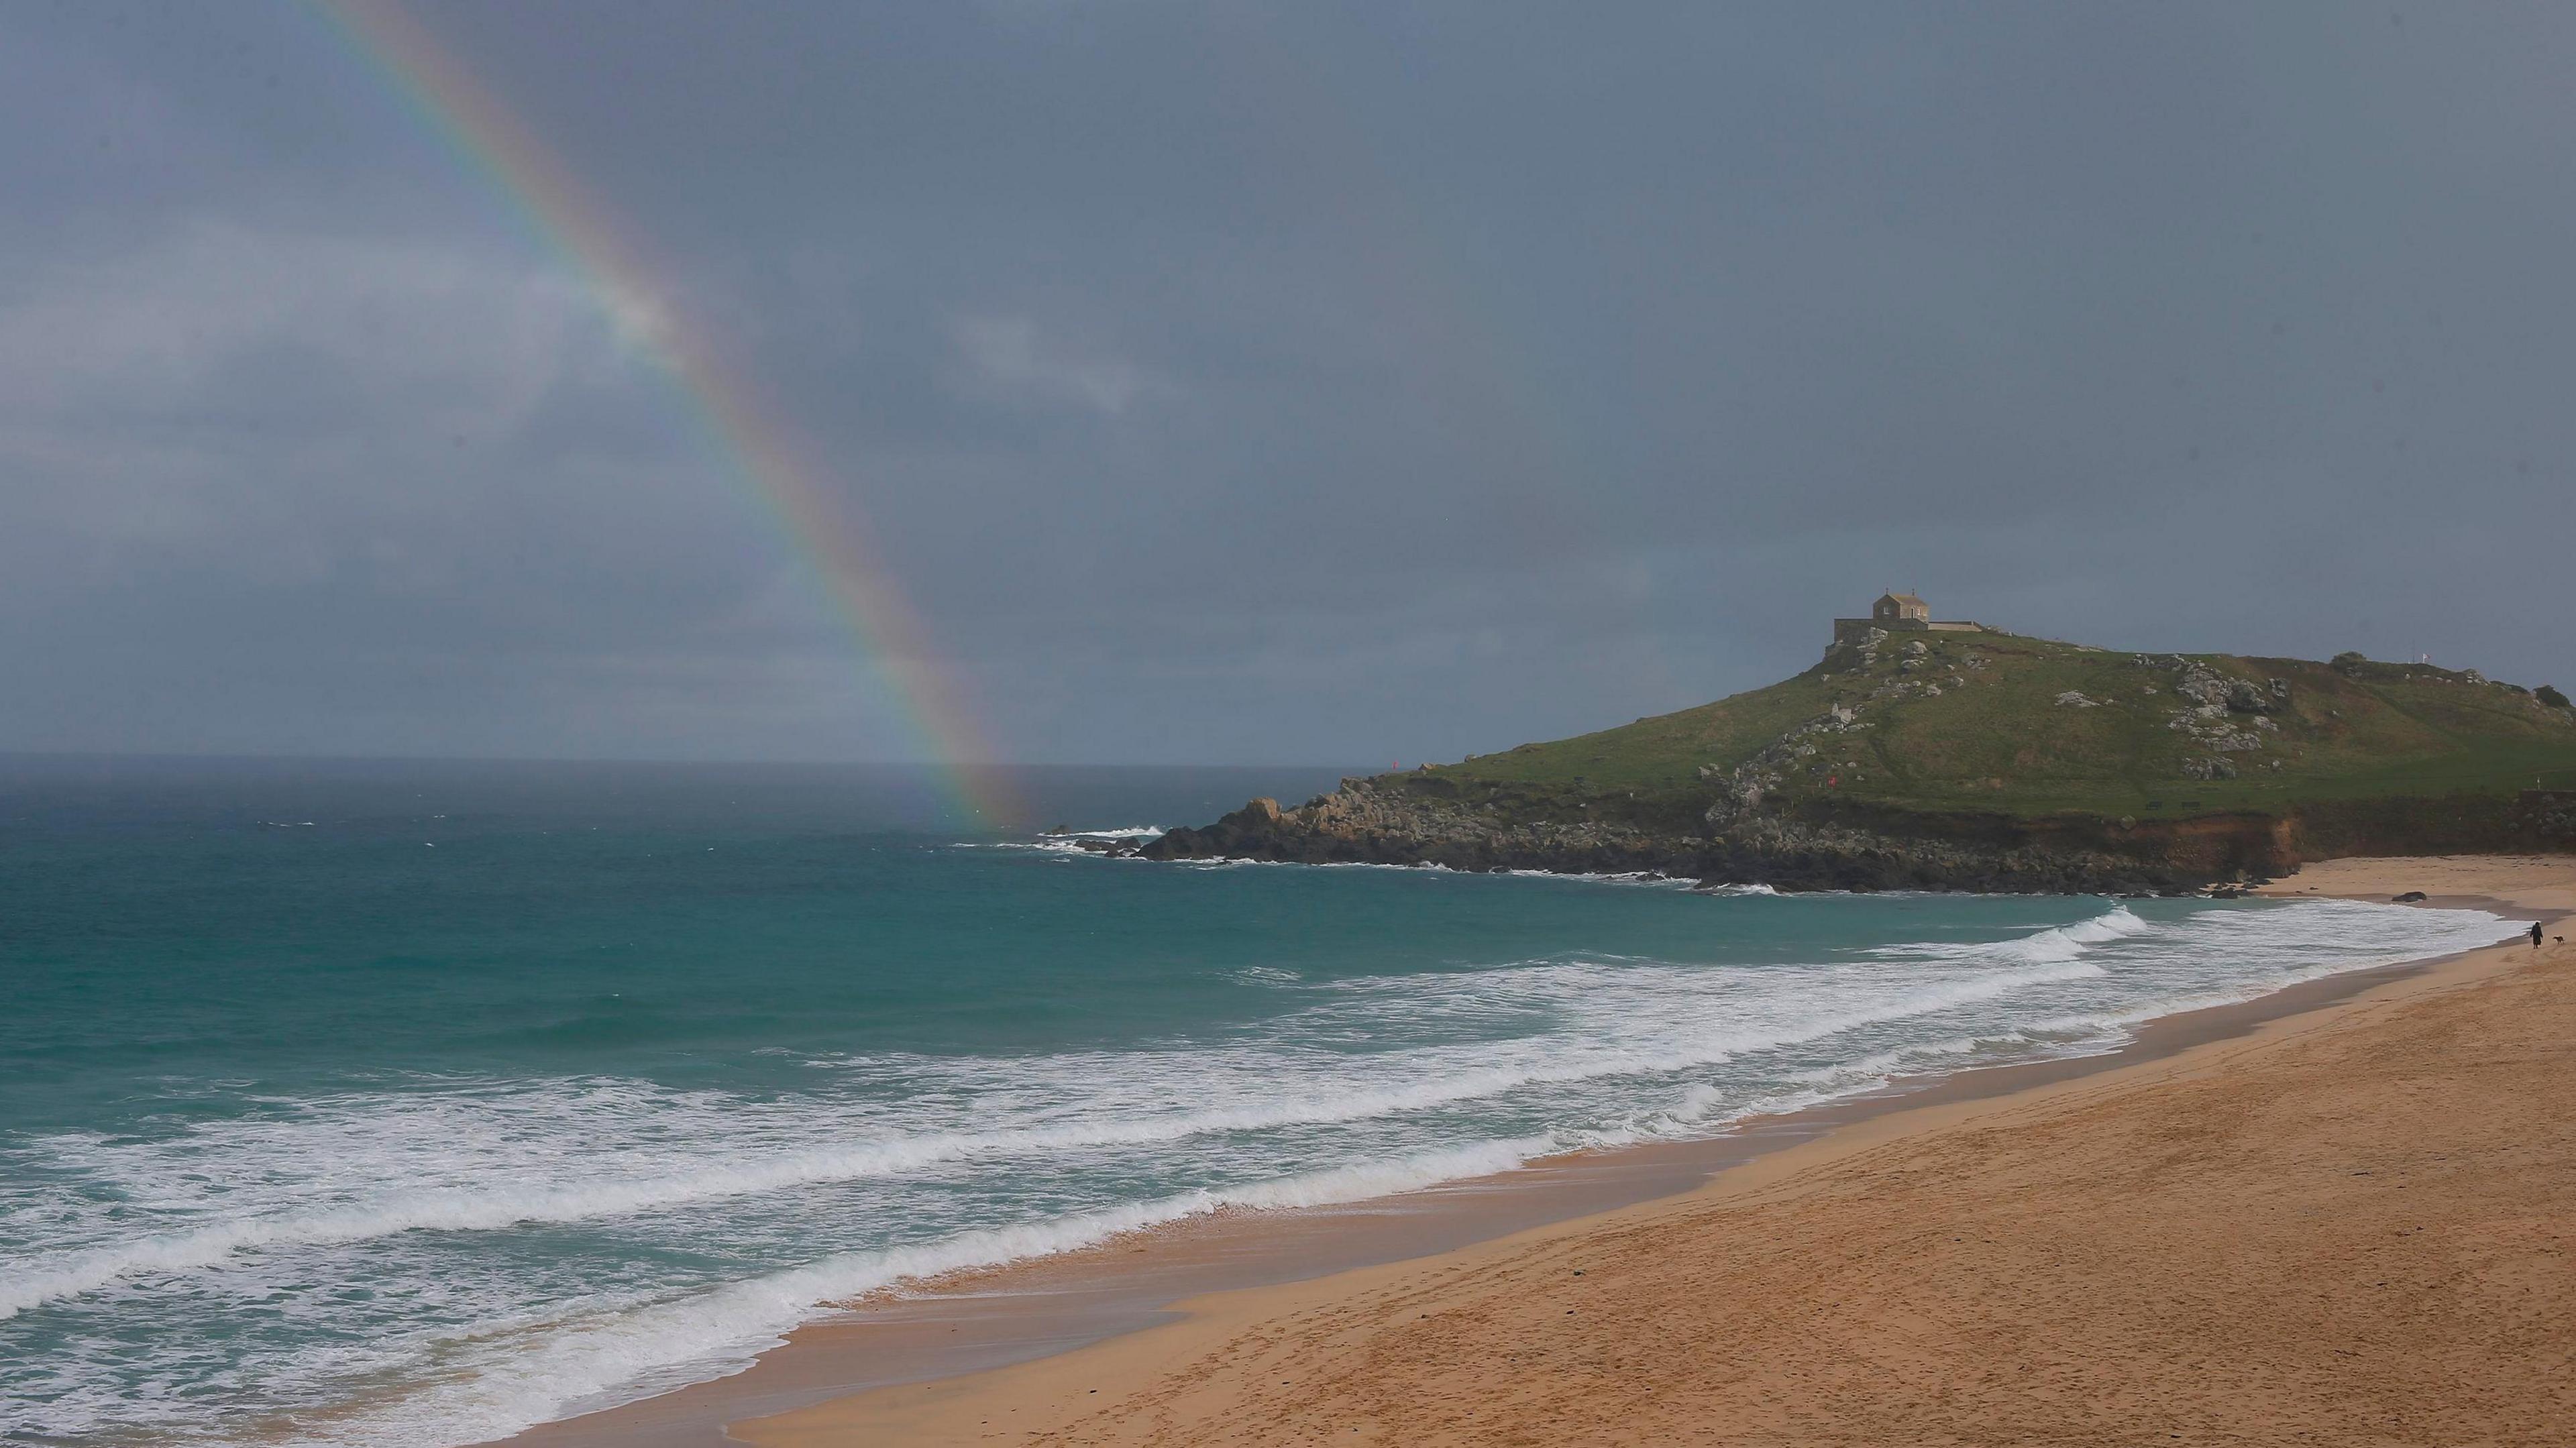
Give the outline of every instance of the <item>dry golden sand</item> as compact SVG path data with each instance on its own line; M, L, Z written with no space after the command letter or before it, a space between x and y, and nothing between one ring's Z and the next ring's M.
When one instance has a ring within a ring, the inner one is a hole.
M732 1428L762 1448L965 1443L1128 1444L2576 1444L2576 946L2514 946L2466 956L2336 1006L2169 1057L2000 1098L1894 1112L1722 1174L1699 1192L1413 1262L1198 1300L1181 1320L1041 1361L941 1382L880 1390ZM2576 909L2576 860L2336 861L2281 883L2275 893L2476 895L2511 901L2543 920Z

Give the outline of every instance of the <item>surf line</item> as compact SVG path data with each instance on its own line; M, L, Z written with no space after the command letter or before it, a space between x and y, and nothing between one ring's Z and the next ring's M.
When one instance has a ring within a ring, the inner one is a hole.
M703 318L691 317L658 280L640 231L604 201L438 35L393 0L305 0L309 9L457 160L507 205L523 226L582 281L624 341L657 363L686 406L717 461L770 516L821 582L874 676L897 704L907 729L937 766L944 792L961 808L988 825L1019 819L1018 801L954 670L940 660L926 625L875 546L866 516L808 440L759 385L756 373Z

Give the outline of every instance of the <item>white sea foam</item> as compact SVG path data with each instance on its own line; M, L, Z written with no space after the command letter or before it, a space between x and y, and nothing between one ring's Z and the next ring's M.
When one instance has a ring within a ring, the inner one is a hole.
M919 1245L886 1251L843 1253L687 1298L552 1326L539 1342L506 1344L503 1351L486 1353L473 1375L433 1385L398 1402L283 1441L312 1445L429 1448L506 1436L580 1406L604 1405L639 1388L736 1372L824 1305L848 1302L896 1285L1083 1248L1142 1230L1229 1209L1272 1210L1359 1201L1508 1169L1564 1147L1552 1136L1418 1153L1407 1158L1257 1182L1222 1191L1192 1191L1081 1214L964 1232Z
M1098 842L1157 838L1169 832L1165 826L1126 826L1109 828L1072 830L1042 835L1031 839L955 842L950 848L1036 851L1069 855L1093 855L1104 859L1117 858L1085 847L1084 841Z
M1586 872L1523 869L1477 870L1459 868L1430 861L1403 863L1368 861L1303 861L1220 858L1175 860L1164 863L1183 868L1218 869L1249 866L1294 871L1383 871L1465 878L1498 877L1533 880L1695 889L1698 883L1689 877L1668 875L1660 871ZM1749 887L1768 894L1767 887Z
M975 1157L1054 1156L1079 1150L1170 1143L1196 1136L1370 1120L1499 1096L1519 1089L1709 1066L1750 1051L1817 1039L1862 1025L1922 1014L2097 970L2080 964L2051 961L1944 982L1908 986L1842 1007L1751 1013L1735 1028L1696 1027L1684 1033L1638 1033L1610 1044L1569 1043L1507 1053L1498 1065L1492 1047L1404 1052L1370 1065L1375 1081L1314 1082L1311 1091L1275 1093L1276 1060L1198 1062L1202 1098L1212 1088L1210 1067L1237 1066L1236 1099L1225 1105L1150 1115L1105 1115L1008 1130L936 1132L698 1163L685 1173L506 1188L450 1188L377 1195L332 1209L223 1220L207 1226L95 1248L0 1277L0 1319L49 1301L98 1290L123 1278L216 1268L248 1249L345 1245L412 1231L467 1232L580 1221L811 1185L910 1173ZM1607 980L1601 968L1577 964L1469 977L1480 996L1542 1004L1578 995ZM1078 1057L1009 1065L1014 1074L1036 1079L1135 1074L1133 1059ZM1443 1008L1417 991L1412 1013L1418 1018ZM1191 1062L1156 1058L1150 1065L1186 1072ZM1150 1069L1139 1081L1164 1092ZM369 1113L368 1126L382 1127L382 1113Z

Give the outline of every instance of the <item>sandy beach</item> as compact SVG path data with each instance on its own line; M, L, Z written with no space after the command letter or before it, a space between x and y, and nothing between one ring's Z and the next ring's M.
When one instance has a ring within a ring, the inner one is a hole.
M1419 1258L1193 1299L1173 1319L1029 1363L857 1394L730 1426L731 1437L772 1448L889 1444L1524 1443L2561 1443L2576 1415L2576 1260L2576 952L2555 941L2472 952L2324 1006L2161 1056L1973 1100L1933 1096L1727 1169L1699 1189ZM2386 900L2405 890L2552 923L2576 910L2576 859L2348 860L2313 866L2267 891Z

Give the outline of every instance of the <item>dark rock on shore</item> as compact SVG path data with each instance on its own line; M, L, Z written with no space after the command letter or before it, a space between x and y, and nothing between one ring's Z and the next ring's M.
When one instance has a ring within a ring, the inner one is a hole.
M1572 873L1628 872L1657 868L1674 857L1669 845L1633 827L1594 821L1512 820L1458 802L1416 796L1370 780L1345 780L1340 790L1286 811L1270 799L1259 799L1205 827L1176 829L1138 848L1137 854L1154 859L1234 858L1307 863L1428 864L1473 871L1532 869Z
M1656 873L1714 884L1760 884L1787 891L1912 889L2039 893L2175 894L2277 867L2265 830L2179 829L2104 821L2087 830L2031 830L1993 819L1949 823L1946 831L1890 829L1885 823L1806 819L1731 809L1723 826L1705 835L1664 833L1621 821L1530 818L1411 791L1382 780L1346 780L1340 790L1289 810L1261 798L1205 827L1177 829L1128 851L1143 858L1436 865L1469 871L1536 870L1564 873Z

